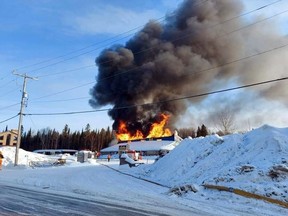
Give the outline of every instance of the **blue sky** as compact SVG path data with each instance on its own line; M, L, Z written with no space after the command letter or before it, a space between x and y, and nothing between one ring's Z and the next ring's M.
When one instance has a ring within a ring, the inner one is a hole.
M29 95L28 104L25 113L47 113L92 110L88 102L90 97L89 91L93 86L97 72L95 64L95 59L101 50L112 45L115 40L102 42L117 35L143 25L150 19L157 19L164 16L167 12L171 11L179 4L180 0L168 1L160 1L156 4L153 0L137 1L132 0L124 1L85 0L81 1L77 0L45 0L41 1L35 0L5 0L0 2L0 61L1 65L0 72L0 87L2 92L0 108L0 122L18 113L20 108L21 88L24 79L12 75L11 71L16 69L18 73L26 73L31 76L39 77L38 81L28 80L27 89ZM88 123L94 128L111 127L112 123L106 112L88 114L61 116L25 116L23 123L25 129L39 129L48 127L60 130L67 124L74 130L81 130ZM17 128L18 118L0 124L1 131L8 125L9 128ZM56 63L79 54L79 57L39 70L41 67ZM65 57L46 62L42 64L33 65L71 52L75 53ZM123 39L117 38L117 43L124 43L128 35ZM70 72L65 71L88 66L87 68ZM92 46L78 52L74 51ZM66 93L57 94L62 91ZM80 54L89 51L84 55ZM75 90L68 90L75 87ZM130 34L135 33L133 30ZM46 75L56 74L51 76Z
M1 91L0 116L0 121L10 118L19 112L20 106L21 91L23 79L11 74L12 70L16 69L18 73L26 73L31 76L39 77L38 81L28 80L27 89L29 96L28 105L25 109L25 113L50 113L92 110L88 103L89 97L89 90L93 87L97 73L97 69L94 62L96 57L103 48L108 47L115 43L125 43L129 36L123 39L104 41L119 34L143 25L149 20L161 18L168 12L172 12L182 1L178 0L158 0L156 4L154 0L108 0L19 0L1 0L0 7L0 87ZM81 130L88 123L94 128L111 127L112 123L106 112L72 115L46 116L25 116L23 123L25 131L31 128L35 130L48 127L62 130L66 124L73 130ZM267 4L276 0L243 0L245 7L244 11L248 11L260 5ZM17 128L18 119L16 118L0 124L0 130L4 130L7 124L9 129ZM282 7L277 6L261 12L264 16L288 7L287 2L282 2ZM282 31L286 31L283 26L287 16L282 16L277 22ZM67 59L79 55L77 58ZM56 58L63 55L66 57Z

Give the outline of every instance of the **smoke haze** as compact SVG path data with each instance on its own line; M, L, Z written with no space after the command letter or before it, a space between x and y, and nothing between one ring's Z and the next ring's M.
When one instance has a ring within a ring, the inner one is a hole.
M126 122L128 130L132 133L139 129L146 136L150 126L153 122L161 120L160 113L170 114L170 127L185 113L189 106L201 104L206 98L202 97L192 101L184 100L162 103L157 102L206 92L217 89L224 89L230 82L245 84L278 78L286 72L283 63L288 56L284 50L279 50L232 64L227 63L271 49L285 43L286 39L277 33L277 29L269 22L239 30L247 25L241 18L230 20L243 13L243 6L239 0L185 0L172 17L168 15L164 24L151 21L140 31L124 45L116 45L102 51L96 60L99 70L96 84L91 91L92 98L89 102L92 107L96 108L107 105L112 105L113 109L109 112L109 116L114 120L113 129L117 129L121 120ZM284 82L253 89L257 94L270 99L282 101L287 95L287 88ZM223 101L224 105L231 106L236 111L241 109L241 100L246 101L244 93L236 99L237 103L229 104L228 100ZM217 111L210 108L207 111L207 118ZM134 106L134 105L148 104L144 106Z

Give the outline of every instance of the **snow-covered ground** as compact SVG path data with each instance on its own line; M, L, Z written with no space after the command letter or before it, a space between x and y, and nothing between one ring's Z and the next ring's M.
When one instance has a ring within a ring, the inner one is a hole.
M164 208L172 214L178 208L193 208L202 210L213 215L288 215L288 209L277 205L258 200L246 198L232 193L213 190L203 188L201 184L210 184L238 188L246 191L280 200L288 203L288 128L277 128L266 125L245 134L235 134L223 137L212 135L204 138L190 139L185 139L171 152L154 163L145 164L132 168L126 165L119 166L119 160L113 160L108 163L106 160L97 160L92 159L85 163L78 163L75 157L68 157L65 166L52 166L57 159L56 157L46 156L20 150L19 166L14 167L15 148L5 147L0 148L4 155L3 169L0 173L0 182L62 192L70 192L87 196L94 196L116 200L140 207L144 205L152 206L155 204ZM169 187L162 187L116 172L118 171L158 183ZM177 190L181 185L198 192ZM108 169L107 165L114 169Z

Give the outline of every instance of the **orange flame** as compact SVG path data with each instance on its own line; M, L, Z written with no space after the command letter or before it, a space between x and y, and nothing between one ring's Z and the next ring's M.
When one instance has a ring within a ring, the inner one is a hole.
M167 123L170 116L168 115L162 114L160 115L164 118L163 119L160 123L153 123L150 130L149 135L148 134L147 138L159 137L170 136L172 135L171 131L167 128L164 128Z
M166 125L168 121L170 116L169 115L161 114L162 119L163 118L158 124L157 122L152 124L148 135L146 138L156 138L161 137L170 136L172 135L171 131L167 128L165 128L165 124ZM131 134L127 129L125 122L121 121L120 120L120 125L118 129L118 133L116 135L118 140L124 141L129 140L144 139L144 136L142 132L138 130L137 129L136 134L132 135Z
M118 140L128 140L143 139L144 136L143 136L142 132L137 130L135 135L131 135L129 131L128 132L127 127L125 123L126 122L120 121L120 127L119 125L118 133L116 135Z

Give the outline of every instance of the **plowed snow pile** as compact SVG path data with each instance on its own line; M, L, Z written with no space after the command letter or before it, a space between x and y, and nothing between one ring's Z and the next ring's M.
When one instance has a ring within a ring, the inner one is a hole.
M66 155L45 155L37 153L26 151L20 148L19 151L18 163L18 167L27 167L25 168L34 167L47 167L57 165L57 160L60 158L65 158L66 160L66 164L70 164L76 161L76 159L74 156ZM13 167L14 167L15 159L15 147L10 147L6 146L4 147L0 147L0 152L1 150L4 156L3 165L3 166L8 167L6 168Z
M43 155L27 151L23 150L24 149L19 149L18 165L23 166L29 166L29 163L33 162L37 162L37 163L41 162L42 163L47 162L50 160L48 156ZM15 147L0 147L0 152L1 150L4 156L3 165L9 167L14 166L15 160Z
M288 128L277 128L266 125L245 134L237 134L221 137L213 135L204 138L188 139L183 140L175 149L152 165L139 167L137 173L143 177L172 187L184 185L192 185L197 187L203 184L211 184L237 188L258 194L288 202Z

